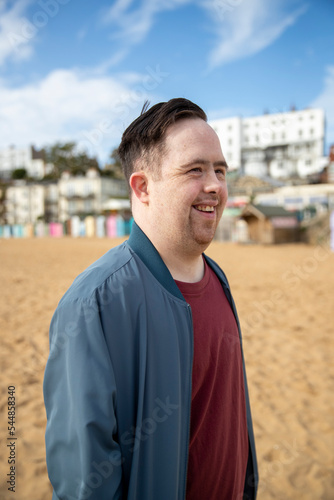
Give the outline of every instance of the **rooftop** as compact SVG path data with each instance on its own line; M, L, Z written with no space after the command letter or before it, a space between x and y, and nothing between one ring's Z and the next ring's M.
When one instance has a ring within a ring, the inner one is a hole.
M244 208L242 212L242 216L253 215L258 215L262 214L263 216L268 218L277 217L291 217L295 216L295 213L287 210L284 207L280 206L258 205L260 204L255 205L249 204Z

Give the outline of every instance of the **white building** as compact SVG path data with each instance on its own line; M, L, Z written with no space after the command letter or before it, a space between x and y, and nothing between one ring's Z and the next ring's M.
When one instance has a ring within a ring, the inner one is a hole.
M18 224L35 223L40 217L48 222L65 221L74 215L99 215L105 210L113 209L109 202L112 198L119 199L123 202L128 196L127 186L124 180L101 177L95 169L90 169L85 176L72 176L65 171L59 181L45 181L38 183L30 183L24 180L16 181L6 189L5 219L8 224ZM124 207L128 207L130 200L126 200Z
M215 129L221 141L223 152L232 171L237 170L246 175L261 177L270 176L274 178L281 179L296 175L303 178L307 176L321 171L328 161L324 154L325 119L323 109L306 109L299 111L295 111L244 118L237 117L211 121L210 125Z
M32 146L21 148L16 148L14 145L9 147L0 149L0 178L7 179L11 179L13 170L22 168L26 169L28 176L33 178L40 179L44 177L44 160L42 151L38 151Z
M24 181L16 181L13 186L8 187L6 194L6 220L8 224L20 224L35 223L39 217L43 217L44 213L44 186L40 184L29 184Z
M241 165L242 141L242 119L237 117L232 118L228 118L211 122L210 124L218 134L225 158L231 170L240 169Z
M285 186L275 189L273 193L267 193L257 194L255 198L255 203L261 205L282 206L288 210L302 210L312 206L316 208L318 213L322 212L326 212L333 209L334 205L334 184L324 184L311 184L296 186Z
M58 222L59 218L59 190L57 181L50 181L44 182L43 180L44 192L44 220L47 222Z
M114 179L106 177L101 177L95 169L90 169L85 176L72 176L67 172L63 173L58 183L59 195L59 221L63 222L75 215L92 215L102 213L106 202L111 198L123 198L128 196L128 193L125 181L120 179Z

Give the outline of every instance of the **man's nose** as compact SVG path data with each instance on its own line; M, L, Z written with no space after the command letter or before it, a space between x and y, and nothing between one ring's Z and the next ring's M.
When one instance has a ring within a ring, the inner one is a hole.
M222 190L222 184L221 180L218 179L217 174L214 168L207 170L204 181L204 191L208 193L216 193Z

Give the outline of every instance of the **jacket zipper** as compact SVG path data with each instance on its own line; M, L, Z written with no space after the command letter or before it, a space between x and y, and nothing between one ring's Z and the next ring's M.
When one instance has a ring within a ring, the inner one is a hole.
M190 304L187 304L187 307L190 320L191 342L191 358L190 381L189 385L190 389L188 399L188 415L189 415L187 427L187 440L186 457L185 472L184 488L183 499L187 498L186 497L186 491L188 472L188 459L189 455L190 435L190 424L191 408L192 386L192 378L193 352L193 334L194 336L193 328L193 324L192 313Z

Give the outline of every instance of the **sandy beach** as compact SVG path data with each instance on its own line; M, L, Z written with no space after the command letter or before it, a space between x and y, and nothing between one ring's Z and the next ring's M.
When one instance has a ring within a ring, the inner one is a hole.
M334 496L334 392L333 340L334 336L334 255L326 247L301 245L257 246L215 243L207 251L221 266L227 274L237 306L243 331L244 347L260 474L259 500L332 500ZM1 346L0 357L1 375L0 462L1 472L0 499L43 500L51 499L52 490L48 480L45 458L44 435L46 420L42 391L42 383L48 352L48 331L50 320L58 302L77 274L121 240L99 239L35 239L0 240L1 278L0 316ZM8 491L7 476L9 469L8 459L7 400L9 386L15 386L16 409L15 440L16 466L15 475L16 493Z

